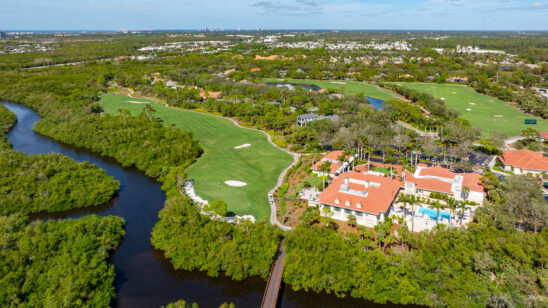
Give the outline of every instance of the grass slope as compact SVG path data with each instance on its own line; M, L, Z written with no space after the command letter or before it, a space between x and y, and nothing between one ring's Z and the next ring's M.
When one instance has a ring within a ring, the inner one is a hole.
M508 103L492 97L478 93L473 89L467 86L443 84L413 83L398 82L403 86L420 91L429 93L438 98L443 98L446 105L450 108L456 109L461 113L460 117L466 119L474 126L482 129L482 135L486 135L493 130L499 130L504 132L511 136L519 136L522 130L531 127L541 132L548 131L548 121L541 118L527 114L516 108ZM538 120L536 125L524 125L524 119L534 118Z
M239 215L252 214L257 220L269 216L270 210L267 198L268 191L274 187L280 174L292 161L291 156L281 150L276 148L269 143L264 133L238 127L230 120L206 114L170 108L152 100L132 98L122 95L104 94L99 102L106 112L114 113L119 109L128 109L133 115L141 112L145 105L131 102L149 102L156 111L154 116L162 119L166 125L173 125L179 129L191 131L204 149L204 154L190 167L186 170L188 177L195 180L195 191L201 197L209 201L220 199L226 202L229 210ZM240 187L232 187L225 184L225 180L234 180L246 182L248 186ZM238 150L233 147L247 143L252 145Z
M279 79L272 78L268 79L264 79L263 82L281 82L286 81L290 83L305 84L313 84L318 86L324 89L334 89L342 93L347 94L358 94L362 93L366 96L372 97L377 99L384 100L395 99L396 97L391 93L374 85L361 82L353 81L322 80L302 79Z

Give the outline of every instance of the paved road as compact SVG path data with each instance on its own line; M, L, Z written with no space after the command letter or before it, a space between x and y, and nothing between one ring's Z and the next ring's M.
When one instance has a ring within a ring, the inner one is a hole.
M261 308L274 308L276 307L283 276L285 253L285 246L283 240L280 244L279 254L273 266L273 268L269 278L261 306Z

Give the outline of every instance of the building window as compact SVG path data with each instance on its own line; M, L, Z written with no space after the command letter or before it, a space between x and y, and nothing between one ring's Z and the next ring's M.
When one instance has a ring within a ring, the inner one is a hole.
M340 212L341 209L338 207L333 207L333 210L336 212Z
M352 211L348 209L346 209L343 211L347 214L352 214Z
M355 214L357 217L362 217L363 215L363 213L358 211L356 211Z
M328 205L323 205L323 208L328 208L329 210L330 206Z

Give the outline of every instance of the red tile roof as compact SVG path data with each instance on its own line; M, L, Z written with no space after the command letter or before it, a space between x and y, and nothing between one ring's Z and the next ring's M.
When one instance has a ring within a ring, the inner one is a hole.
M320 166L327 162L322 160L317 162L310 168L313 170L320 171ZM336 163L330 163L330 173L334 173L342 166Z
M545 157L540 153L527 150L507 150L502 152L504 153L499 157L503 164L528 170L548 171L548 157Z
M484 187L480 179L481 175L474 173L464 173L466 174L461 174L463 177L463 181L462 185L470 188L470 191L481 192L485 194L484 189Z
M403 183L391 179L387 177L378 176L359 172L345 172L335 179L319 196L320 203L352 210L370 213L377 215L382 212L386 213L393 201L396 197ZM359 191L366 191L368 196L358 195L340 191L342 186L345 182L345 178L349 178L349 189ZM367 187L363 184L352 182L354 180L381 184L377 187L371 186ZM337 199L339 202L335 202Z
M423 167L419 172L419 176L426 176L443 178L449 180L454 180L457 175L461 175L463 177L462 186L468 186L471 192L472 191L484 193L484 189L480 180L481 176L475 173L455 173L445 168L438 166L428 168L423 164L419 164L418 167ZM453 194L451 182L433 178L418 178L406 170L405 173L405 182L412 182L416 183L418 189Z
M419 175L422 176L431 176L443 178L452 179L457 175L448 169L440 166L434 166L436 167L425 168L421 169Z
M415 178L411 173L406 170L405 179L406 182L412 182L416 184L418 189L445 193L449 194L453 194L452 189L451 191L452 184L448 182L442 181L437 179L427 178Z
M540 136L544 139L548 139L548 132L540 132Z
M341 150L337 150L339 151L334 151L329 153L321 159L323 160L327 160L325 159L331 160L338 161L341 154L343 154L343 151ZM348 155L347 154L346 158L350 158L352 156Z

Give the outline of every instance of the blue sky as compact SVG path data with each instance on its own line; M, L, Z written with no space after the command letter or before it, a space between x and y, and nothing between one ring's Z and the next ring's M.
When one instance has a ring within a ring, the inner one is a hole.
M98 30L143 29L197 29L207 27L222 27L226 29L251 29L255 28L280 29L406 29L473 30L548 30L548 0L375 0L241 0L237 1L219 0L202 0L198 1L178 0L0 0L0 29L69 30L81 29Z

